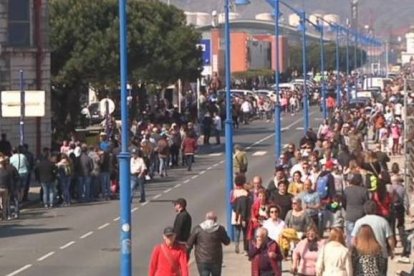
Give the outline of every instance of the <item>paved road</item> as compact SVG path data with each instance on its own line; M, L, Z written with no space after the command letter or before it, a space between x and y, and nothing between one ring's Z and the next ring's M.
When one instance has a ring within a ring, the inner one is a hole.
M8 222L0 224L0 264L1 274L9 276L20 275L42 276L47 275L76 276L109 275L118 275L119 267L119 201L112 201L77 205L67 208L46 209L32 208L23 213L21 220ZM193 218L194 225L202 221L207 210L214 210L218 213L220 222L225 223L225 179L223 146L214 146L206 153L197 157L193 172L188 172L183 169L170 170L169 177L149 184L147 188L149 202L141 205L135 200L132 208L132 239L133 269L134 275L146 275L150 256L153 246L161 241L161 232L164 227L172 224L175 214L171 201L179 197L187 198L189 211ZM235 132L234 141L248 148L249 156L249 172L263 176L266 181L272 176L274 163L273 150L273 123L258 121ZM294 116L287 115L283 119L283 143L298 142L303 133L301 113ZM312 109L312 125L316 126L320 121L320 112Z

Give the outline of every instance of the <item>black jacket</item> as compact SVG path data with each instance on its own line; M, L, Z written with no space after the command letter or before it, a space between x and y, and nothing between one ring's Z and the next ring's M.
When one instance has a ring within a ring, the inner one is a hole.
M188 240L187 245L190 250L195 246L195 258L197 263L222 264L223 260L223 251L222 244L226 245L230 244L230 239L224 227L218 224L212 220L206 220L194 228L189 239Z
M187 242L188 239L190 235L192 223L192 219L190 215L186 210L181 210L176 216L174 223L174 231L176 235L176 240L180 242Z
M56 179L57 172L57 168L54 163L47 159L42 159L37 165L35 169L36 175L37 180L42 183L51 182L55 181Z

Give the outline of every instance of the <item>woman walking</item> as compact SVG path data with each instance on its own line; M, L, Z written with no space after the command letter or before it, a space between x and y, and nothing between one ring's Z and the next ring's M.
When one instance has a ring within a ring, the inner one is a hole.
M386 275L386 259L382 257L382 250L381 246L376 239L374 233L372 229L369 225L362 225L356 235L355 240L355 244L352 250L352 264L353 268L354 276L379 276Z

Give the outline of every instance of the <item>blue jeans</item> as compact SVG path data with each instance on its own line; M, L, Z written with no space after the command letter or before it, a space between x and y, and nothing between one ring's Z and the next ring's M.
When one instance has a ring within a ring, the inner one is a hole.
M220 263L197 263L197 268L200 276L221 276L221 272L222 266Z
M137 176L135 175L131 175L130 179L131 191L131 203L132 201L134 196L134 192L138 185L140 188L140 202L144 202L146 201L145 196L145 179Z
M108 198L111 194L110 187L110 173L108 172L101 172L100 175L101 185L101 189L102 195L104 198Z
M91 177L89 176L79 176L78 179L78 199L84 201L89 201L90 199L90 189Z
M185 155L186 159L185 158L187 165L187 167L189 171L192 169L193 155Z
M350 247L352 242L352 238L351 234L354 228L355 224L355 222L347 221L345 221L345 225L346 241L347 245Z
M61 181L62 193L63 198L64 202L64 203L69 204L71 203L71 196L70 192L71 178L70 176L61 176L60 181Z
M159 157L159 175L162 176L166 176L167 174L168 158L166 157Z
M55 186L54 188L55 184L54 182L41 182L41 184L43 191L43 204L50 207L53 206L54 201L54 197L55 191L54 192Z

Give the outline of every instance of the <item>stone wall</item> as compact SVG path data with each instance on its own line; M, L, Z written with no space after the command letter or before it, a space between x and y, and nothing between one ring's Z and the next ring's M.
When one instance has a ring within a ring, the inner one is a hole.
M39 152L42 148L51 146L51 133L52 129L51 124L50 79L50 54L48 44L48 33L47 0L31 0L30 4L31 8L31 36L33 42L37 41L35 34L34 20L35 16L34 5L34 1L41 1L40 40L41 47L39 53L34 42L30 47L20 48L14 48L7 45L8 40L7 19L8 12L7 3L13 0L0 0L0 44L1 48L0 57L0 90L20 90L20 76L19 71L23 69L24 75L25 90L44 90L46 96L45 117L40 118L40 124L36 118L25 118L25 141L33 152ZM19 141L19 118L4 118L0 117L0 133L6 133L10 142L14 145L18 145ZM39 75L36 71L36 59L40 55L40 73ZM40 76L41 87L37 87L37 77ZM39 138L37 134L40 134Z

